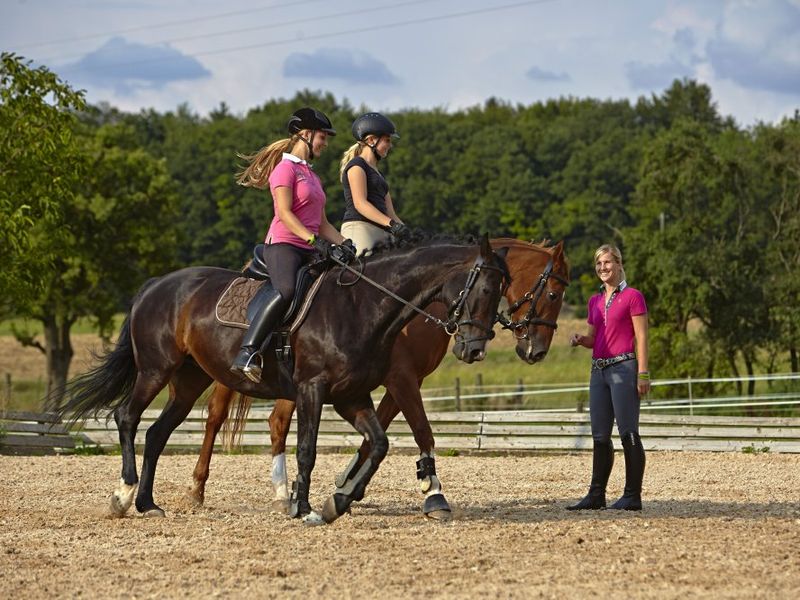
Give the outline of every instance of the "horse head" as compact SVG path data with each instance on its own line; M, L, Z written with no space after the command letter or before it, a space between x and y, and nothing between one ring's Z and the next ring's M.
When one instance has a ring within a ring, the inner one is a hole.
M510 276L505 260L508 248L500 248L496 252L492 250L488 237L484 234L479 244L479 252L467 277L466 283L463 283L463 276L451 279L442 290L445 298L454 297L449 309L447 331L456 338L452 351L459 360L468 363L484 360L486 354L485 349L486 343L494 337L493 326L498 305L504 290L510 283Z
M503 327L511 330L517 339L516 354L530 365L543 360L549 349L555 331L566 288L569 283L569 265L563 251L563 242L559 242L554 246L547 248L537 245L518 242L512 245L508 257L513 279L505 294L509 307L507 317L499 315L499 320ZM495 245L504 244L504 240L498 240Z

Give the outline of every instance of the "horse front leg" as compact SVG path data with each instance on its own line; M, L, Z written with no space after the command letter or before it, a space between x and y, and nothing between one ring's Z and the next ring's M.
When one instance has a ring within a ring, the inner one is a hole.
M203 442L193 474L193 484L187 494L191 502L198 506L203 506L206 482L209 476L211 458L213 453L215 440L222 426L228 417L231 402L235 392L219 383L217 383L208 403L208 414Z
M289 504L288 479L286 468L286 457L285 453L286 443L296 402L286 399L278 399L269 417L272 458L272 465L271 478L274 494L273 509L284 513L288 512Z
M371 399L368 394L366 399L357 406L343 406L335 405L337 412L355 427L365 438L370 440L369 453L357 469L349 469L350 473L343 482L337 477L337 487L332 495L325 502L322 512L322 517L326 523L331 523L349 510L351 503L363 499L366 487L387 454L389 445L387 436L376 415Z
M424 495L423 512L428 518L446 521L451 519L452 511L444 495L441 483L436 472L434 447L435 443L432 429L424 408L420 391L421 382L409 377L393 377L386 383L387 393L378 409L380 416L384 402L388 404L384 411L389 415L394 403L394 409L402 412L412 431L416 443L420 451L420 457L416 464L416 476L419 481L421 491ZM391 405L387 398L391 398Z
M303 382L298 387L297 405L298 427L297 460L297 476L292 488L290 500L289 514L293 518L301 518L307 524L318 525L324 522L321 516L311 509L309 498L311 474L315 465L317 440L321 416L322 406L328 395L328 388L326 383L321 381Z

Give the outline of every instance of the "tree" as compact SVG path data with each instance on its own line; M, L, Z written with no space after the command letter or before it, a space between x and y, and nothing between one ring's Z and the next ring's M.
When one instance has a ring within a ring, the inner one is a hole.
M39 348L47 357L48 393L61 390L66 381L73 353L70 338L70 329L79 317L91 317L103 336L108 336L113 328L113 315L125 307L126 303L144 281L173 267L176 243L177 199L174 184L167 173L165 162L134 146L130 127L123 125L105 125L89 133L82 141L89 166L83 185L61 203L65 222L53 268L47 274L43 290L30 314L43 324L45 344L40 344L28 332L18 332L17 337L22 343ZM42 246L50 240L51 232L46 223L39 223L34 232Z
M63 220L62 204L71 198L84 166L83 157L73 134L76 111L84 107L83 93L75 92L44 67L32 68L31 63L13 54L2 53L0 71L0 260L3 266L0 270L0 316L27 313L31 301L42 288L57 252ZM34 227L49 230L48 244L38 245L31 234Z
M744 142L739 132L730 131L728 136L715 136L709 128L693 120L681 120L656 138L646 154L632 210L639 223L625 234L630 263L638 283L647 290L655 339L666 342L654 352L653 363L666 375L708 375L720 366L717 362L721 357L733 373L738 373L737 356L743 358L748 372L752 374L756 349L763 343L766 332L764 290L758 283L763 267L759 245L761 228L757 207L749 190L736 149ZM698 319L704 326L694 341L689 339L689 322ZM690 355L682 354L692 349L696 351Z

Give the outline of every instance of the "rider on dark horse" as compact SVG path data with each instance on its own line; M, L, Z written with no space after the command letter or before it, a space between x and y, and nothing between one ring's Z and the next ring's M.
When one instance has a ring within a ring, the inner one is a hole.
M337 134L325 113L306 106L294 112L286 125L291 137L279 140L251 155L241 155L249 164L237 177L237 182L241 185L263 189L269 186L274 203L274 216L266 236L263 258L270 275L271 285L264 292L258 313L254 316L242 342L242 346L231 367L231 371L240 372L256 383L260 382L262 366L259 353L268 334L279 326L294 295L296 276L300 267L312 261L315 251L348 263L355 257L355 249L351 241L344 238L327 220L325 212L326 196L319 178L308 162L318 157L327 147L328 137Z

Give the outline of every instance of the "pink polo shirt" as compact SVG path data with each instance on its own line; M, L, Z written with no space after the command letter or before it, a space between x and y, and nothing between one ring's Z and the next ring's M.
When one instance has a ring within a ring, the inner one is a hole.
M588 303L588 314L587 323L595 328L595 340L593 348L593 358L609 358L623 353L634 352L635 348L635 338L632 317L648 313L643 293L622 283L622 291L617 292L606 312L605 303L605 292L600 293L591 297Z
M293 199L291 210L305 226L314 234L318 235L323 211L326 203L326 197L320 180L307 163L293 155L284 152L283 158L276 166L269 177L270 189L274 200L276 196L275 189L279 187L286 187L291 190ZM273 199L275 213L265 239L266 244L279 243L287 243L300 247L309 249L308 243L291 232L279 218L277 208Z

